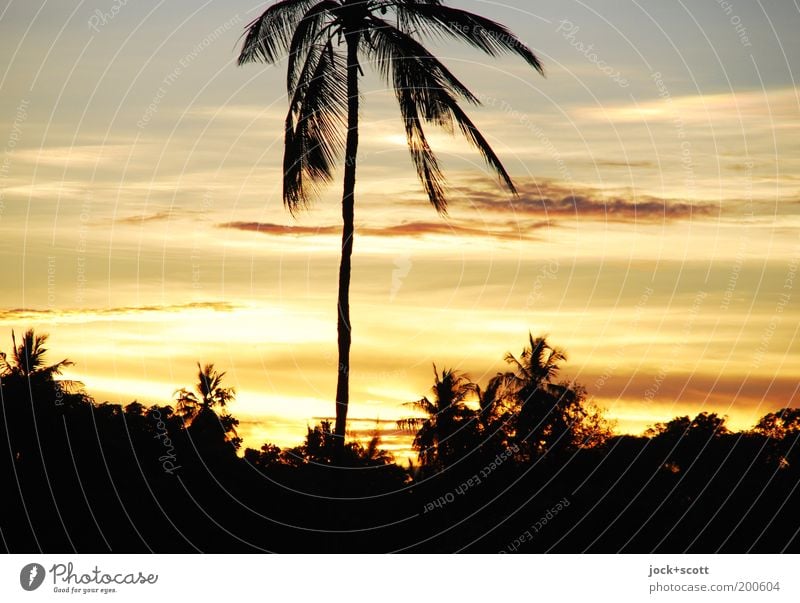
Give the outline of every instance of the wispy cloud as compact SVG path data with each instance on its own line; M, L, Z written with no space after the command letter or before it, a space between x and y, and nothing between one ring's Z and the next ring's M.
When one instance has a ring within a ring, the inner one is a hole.
M396 224L357 226L359 235L382 237L423 237L427 235L444 236L477 237L505 240L537 240L536 230L559 227L562 223L583 220L602 222L653 224L696 219L719 217L719 206L711 203L681 201L645 196L631 199L586 187L579 190L551 181L525 181L517 183L518 197L510 197L505 191L487 186L485 181L477 180L451 190L451 198L459 198L471 206L471 211L477 210L475 219L450 217L438 220L411 220ZM253 221L234 221L217 224L219 228L251 232L272 236L286 236L303 237L324 235L339 236L342 231L340 225L295 225ZM395 195L395 204L399 198L415 208L420 205L417 193L408 192Z
M30 163L68 168L73 167L94 167L101 165L114 164L127 158L136 149L140 152L148 150L142 142L136 147L131 144L78 144L71 146L57 146L20 149L16 154L16 159Z
M281 123L285 120L286 110L284 106L285 100L281 100L269 106L259 105L233 104L229 104L222 106L201 106L193 107L186 111L187 115L204 119L225 119L240 122L244 120L254 121L260 119L267 119Z
M591 165L601 167L635 168L655 168L657 164L653 161L644 160L640 161L625 161L603 160L590 161Z
M221 312L229 312L238 308L235 304L219 301L208 301L206 302L192 302L181 304L133 306L127 306L103 308L79 309L27 309L21 308L0 310L0 322L55 320L80 318L78 319L141 314L174 313L188 311L207 310Z
M466 184L449 189L455 212L445 219L413 219L393 224L356 226L360 235L384 237L422 237L427 235L444 236L479 237L500 240L538 240L537 230L567 226L578 221L605 223L651 225L700 220L739 220L743 215L773 217L777 214L794 215L800 210L800 202L793 198L780 203L733 198L723 199L719 202L692 201L616 191L612 192L589 186L570 186L551 180L517 180L517 197L511 197L504 191L481 179L466 177ZM341 228L338 224L298 225L253 221L233 221L216 224L220 228L251 232L272 236L340 236ZM428 209L417 191L407 190L392 195L392 208L402 204L408 207L411 216Z
M218 225L220 228L224 228L258 233L268 235L275 235L308 236L324 234L336 234L341 232L341 227L331 226L301 226L283 225L265 222L242 222L236 221L223 223Z
M171 219L173 217L174 213L172 209L168 210L159 211L147 214L133 215L116 219L116 222L120 224L128 224L139 225L143 223L162 221Z
M446 222L410 222L379 228L369 228L363 229L363 233L378 236L422 236L427 234L444 235L456 235L477 236L499 238L520 238L520 234L506 225L496 228L486 224L469 226L452 221Z
M718 205L698 202L692 203L648 196L631 199L616 195L610 196L597 189L585 188L580 190L549 181L539 182L527 181L518 184L519 196L511 199L502 191L472 187L463 187L458 190L458 194L468 199L481 210L493 213L511 214L518 217L533 217L541 219L546 223L567 218L610 222L645 223L663 222L708 217L718 215Z
M449 220L438 222L416 221L378 227L357 227L359 235L387 237L421 237L427 235L454 236L470 236L509 239L532 239L531 231L548 226L548 222L537 222L526 224L523 229L519 223L506 223L496 224L458 222ZM253 222L228 222L217 225L218 227L276 236L287 236L341 235L341 226L288 226L271 223Z
M600 200L581 195L570 195L560 198L522 198L515 204L517 208L521 208L527 213L532 213L555 217L573 216L579 218L620 222L655 222L679 220L711 215L715 208L708 204L693 204L652 198L636 202L620 198Z
M790 128L797 128L797 94L795 88L788 88L742 91L732 93L670 96L669 91L665 86L662 92L662 98L645 102L595 106L583 106L573 109L570 113L576 119L610 121L616 123L630 123L680 120L687 123L729 123L739 127L743 124L764 124L771 127L776 124Z
M38 199L50 200L58 198L72 200L81 200L85 198L87 193L88 188L85 182L71 181L63 181L49 181L30 184L25 184L10 186L4 189L4 195L11 197L16 197L22 199Z

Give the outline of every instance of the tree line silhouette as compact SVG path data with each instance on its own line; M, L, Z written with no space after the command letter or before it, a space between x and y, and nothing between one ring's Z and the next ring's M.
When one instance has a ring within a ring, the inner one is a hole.
M416 413L398 423L412 438L418 461L401 466L381 445L378 432L366 443L350 437L343 445L328 421L309 427L302 445L284 449L269 443L242 451L236 420L226 409L236 394L213 364L199 365L196 386L177 390L170 405L96 403L80 384L61 377L70 360L47 364L47 337L28 330L19 341L13 333L11 353L0 353L0 472L5 486L0 501L0 542L7 552L182 552L211 551L356 552L361 551L468 552L692 552L797 551L800 415L800 408L783 408L765 415L752 429L733 433L719 415L705 412L656 424L642 436L618 435L579 385L557 379L565 354L543 339L530 336L520 356L507 355L508 369L481 387L453 369L436 370L430 394L406 406Z

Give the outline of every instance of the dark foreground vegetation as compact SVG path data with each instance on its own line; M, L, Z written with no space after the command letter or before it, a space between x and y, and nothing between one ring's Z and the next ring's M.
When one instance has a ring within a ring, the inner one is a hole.
M0 479L0 546L8 552L243 552L254 551L307 552L498 552L797 552L800 499L800 409L783 409L764 416L751 431L731 433L720 416L704 413L656 425L643 437L613 435L599 410L592 408L580 386L555 380L564 355L541 339L530 339L521 356L508 355L509 369L481 388L454 371L437 371L431 395L409 405L411 417L400 424L413 435L419 463L403 467L381 448L379 438L340 445L328 422L309 428L302 446L284 450L270 444L241 453L236 420L224 410L234 394L212 365L200 366L196 388L177 390L173 406L96 404L77 384L59 378L68 361L46 364L45 338L28 331L0 361Z

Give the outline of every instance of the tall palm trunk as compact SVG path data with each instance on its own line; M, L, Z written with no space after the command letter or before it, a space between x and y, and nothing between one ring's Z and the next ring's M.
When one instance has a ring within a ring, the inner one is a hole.
M349 383L351 332L349 296L354 229L354 196L356 176L356 161L358 142L358 113L359 107L358 84L359 68L357 54L360 33L356 32L346 33L347 54L348 129L346 143L342 208L343 225L339 274L337 311L338 349L339 358L336 397L336 417L334 433L340 445L344 443L349 397Z

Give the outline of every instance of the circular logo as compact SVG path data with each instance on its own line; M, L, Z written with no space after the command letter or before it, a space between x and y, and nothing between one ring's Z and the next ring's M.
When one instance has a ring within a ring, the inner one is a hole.
M20 573L20 583L22 588L27 591L33 591L40 587L44 580L45 576L45 570L43 566L37 563L30 563L23 567Z

